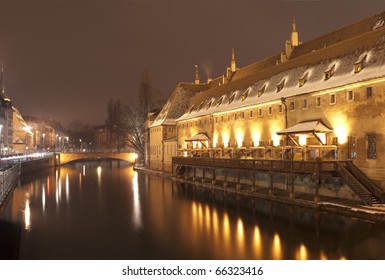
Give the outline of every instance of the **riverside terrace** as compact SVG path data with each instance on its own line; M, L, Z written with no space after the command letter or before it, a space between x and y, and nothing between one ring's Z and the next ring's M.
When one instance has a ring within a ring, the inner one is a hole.
M268 160L236 159L203 158L185 157L173 157L172 165L173 163L172 176L178 178L182 178L195 182L199 180L203 182L210 181L212 185L220 185L226 188L230 185L235 185L236 190L248 189L253 192L263 188L267 188L270 195L274 194L275 189L289 190L290 198L296 198L296 192L309 193L313 193L314 197L314 202L320 202L320 196L357 200L369 205L385 203L385 192L371 180L350 161L300 161Z
M374 197L362 201L342 180L352 180L351 184L357 180L349 179L348 168L357 171L350 161L342 162L331 161L327 162L292 162L264 160L246 160L173 157L173 163L172 174L165 172L150 169L144 166L135 166L134 170L140 172L169 178L180 187L187 187L204 195L205 193L214 197L221 197L226 200L227 195L234 195L238 198L245 197L251 199L253 203L259 198L269 201L313 209L324 212L377 222L385 223L385 204ZM384 192L376 185L376 191L380 196L380 200L384 201ZM345 197L348 193L353 194L350 199ZM319 178L316 183L319 187L315 187L315 178ZM339 176L337 172L341 172L344 176ZM359 183L360 189L363 184ZM359 177L363 174L357 173Z

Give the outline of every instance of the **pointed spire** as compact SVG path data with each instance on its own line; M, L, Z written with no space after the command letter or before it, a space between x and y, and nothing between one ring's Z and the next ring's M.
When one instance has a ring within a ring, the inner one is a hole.
M196 69L195 74L195 84L200 84L200 79L198 73L198 65L195 65L195 71Z
M296 32L296 22L295 17L293 17L292 26L292 32Z
M0 89L2 94L6 93L5 92L4 76L4 66L2 62L1 64L1 69L0 84Z
M299 41L298 32L296 30L296 21L294 16L293 19L292 24L291 41L291 46L292 48L299 45Z
M235 72L236 71L236 67L235 52L233 47L232 50L232 54L231 63L231 67L230 67L232 72Z

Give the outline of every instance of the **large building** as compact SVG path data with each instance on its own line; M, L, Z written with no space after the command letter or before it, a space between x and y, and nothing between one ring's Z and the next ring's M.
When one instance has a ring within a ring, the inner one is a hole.
M160 165L165 164L170 152L166 147L171 143L177 147L177 155L224 158L245 158L312 161L317 160L352 160L354 164L370 177L385 186L385 64L385 13L381 13L307 42L300 43L295 21L292 24L291 39L285 42L283 52L239 69L236 65L235 55L233 50L230 66L224 75L203 84L198 80L193 84L189 84L188 94L182 86L188 84L179 84L162 111L167 112L174 106L180 109L173 115L160 113L150 128L150 160L153 168L160 169Z

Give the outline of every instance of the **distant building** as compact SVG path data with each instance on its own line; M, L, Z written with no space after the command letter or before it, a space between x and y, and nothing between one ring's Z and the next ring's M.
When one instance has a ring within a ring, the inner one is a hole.
M234 49L226 74L201 84L197 73L194 84L180 83L171 95L168 101L150 128L150 168L158 170L170 165L171 157L176 155L190 157L240 158L313 161L318 160L352 160L356 166L371 178L385 186L385 94L385 13L381 13L305 43L299 41L295 21L293 21L290 41L286 41L284 51L242 68L237 68Z
M110 139L108 130L106 125L99 125L101 126L96 126L94 129L94 138L95 146L96 150L103 151L112 149L112 144L110 143ZM114 145L115 147L115 143L114 141Z
M12 103L5 93L4 78L4 69L2 64L1 68L0 85L1 94L0 92L0 156L11 154L13 149L12 145L13 141L13 116Z
M30 127L29 127L20 113L15 107L12 107L13 111L13 153L18 154L27 154L33 151L33 134Z

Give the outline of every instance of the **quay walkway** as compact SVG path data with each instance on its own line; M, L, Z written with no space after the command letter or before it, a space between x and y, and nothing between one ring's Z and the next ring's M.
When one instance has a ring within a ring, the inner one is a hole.
M292 195L290 190L285 190L274 188L272 192L270 188L257 188L253 189L245 187L240 187L235 184L229 184L225 187L222 181L218 180L214 183L210 180L197 180L193 181L192 179L173 175L172 173L166 173L159 171L150 169L146 167L137 165L133 167L135 171L143 173L167 178L178 184L184 184L193 188L200 188L205 192L209 192L214 195L217 192L222 192L226 194L245 197L252 199L262 199L273 202L293 205L328 213L346 216L354 218L376 222L385 223L385 204L366 205L359 201L333 197L325 196L320 196L318 201L314 201L314 195L309 193L295 192L295 196Z

